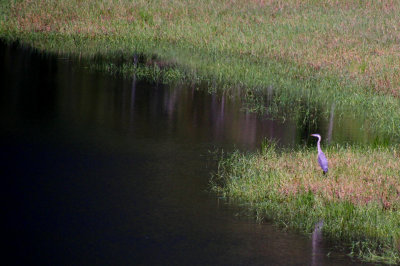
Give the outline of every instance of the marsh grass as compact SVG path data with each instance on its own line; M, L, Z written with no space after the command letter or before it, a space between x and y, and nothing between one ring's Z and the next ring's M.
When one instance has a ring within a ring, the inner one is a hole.
M247 154L236 152L223 157L220 161L217 174L213 176L212 183L213 190L224 197L243 203L251 209L256 211L258 219L271 219L281 226L307 233L311 233L315 224L320 220L324 220L323 233L327 240L343 243L350 249L352 255L370 261L392 263L400 263L400 156L398 148L329 147L325 153L329 159L330 167L328 175L324 176L317 162L315 150L303 149L292 151L277 152L273 145L266 145L261 151Z
M132 73L159 78L166 77L166 81L187 80L199 84L207 83L213 89L230 90L239 88L244 89L248 108L254 111L275 113L279 110L291 110L278 114L287 117L307 112L303 107L305 102L308 106L321 106L324 113L328 114L331 103L335 101L337 113L350 113L364 121L366 128L388 136L400 137L400 105L399 101L400 81L399 61L400 55L398 28L400 1L291 1L263 0L185 1L141 0L137 1L119 0L88 1L27 0L23 1L0 1L0 37L9 42L16 41L49 52L91 58L101 55L106 60L101 69L112 72ZM155 54L158 61L167 62L172 71L159 70L156 64L142 68L132 68L132 59L135 54L140 54L152 61ZM264 101L268 88L273 88L273 102ZM116 58L124 60L125 64L111 65Z

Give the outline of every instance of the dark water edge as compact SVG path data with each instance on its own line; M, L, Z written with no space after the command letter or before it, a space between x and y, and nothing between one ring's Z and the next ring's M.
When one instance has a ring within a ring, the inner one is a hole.
M184 86L172 88L161 84L152 84L139 80L125 79L88 71L77 62L68 58L44 55L28 49L0 44L0 80L1 84L0 103L0 172L5 181L2 192L5 197L6 252L13 264L80 264L188 265L339 265L360 264L341 253L332 251L332 246L322 240L281 231L268 223L257 223L253 218L241 215L240 207L227 204L208 191L208 179L217 166L209 151L217 149L231 150L235 147L245 150L257 149L265 138L275 139L283 148L309 143L307 136L314 129L329 131L332 121L322 119L317 126L299 126L297 121L280 121L241 111L240 99L214 94ZM332 140L355 139L358 135L341 127L334 127L330 130Z

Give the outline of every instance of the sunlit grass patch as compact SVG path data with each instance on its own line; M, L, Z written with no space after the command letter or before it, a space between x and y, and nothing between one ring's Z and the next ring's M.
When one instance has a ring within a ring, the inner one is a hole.
M400 75L398 62L400 55L398 25L400 10L400 3L396 1L344 1L248 1L244 0L230 1L127 1L81 1L12 1L8 4L3 4L4 16L1 20L0 33L6 36L10 33L40 47L40 44L22 36L33 32L40 33L45 37L50 34L59 34L71 37L88 38L94 43L87 48L78 43L73 47L69 44L59 48L63 51L76 50L90 54L95 47L101 51L113 51L123 48L128 53L141 47L137 42L144 39L151 48L161 48L166 44L180 48L206 50L218 57L222 54L246 58L260 62L266 60L288 61L302 67L309 67L315 71L327 70L368 85L376 92L399 96L400 86ZM109 38L110 44L101 48L103 38Z
M270 168L278 169L284 173L284 177L281 182L280 192L286 195L299 193L301 191L311 192L330 201L347 201L357 205L364 205L374 202L381 204L383 208L388 209L393 208L398 210L400 206L400 159L395 151L391 153L381 150L370 150L360 151L356 149L349 148L338 151L334 150L328 150L329 154L330 171L327 176L319 175L314 152L309 152L306 154L302 152L282 154L278 161L278 165L271 161L265 162L259 162L266 170Z
M283 226L308 233L312 231L314 224L324 219L324 234L327 239L343 243L351 249L353 255L358 256L366 260L381 261L392 263L400 263L400 164L398 148L390 148L330 147L325 152L329 160L329 172L324 176L317 162L317 154L315 150L308 150L277 152L273 146L266 146L262 151L250 154L235 152L221 159L218 172L212 179L213 189L219 194L231 199L235 199L255 210L259 219L271 219Z

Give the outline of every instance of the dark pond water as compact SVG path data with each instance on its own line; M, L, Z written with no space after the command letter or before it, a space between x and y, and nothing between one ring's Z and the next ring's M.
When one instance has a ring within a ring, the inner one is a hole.
M272 138L279 141L281 146L291 146L307 142L307 135L316 128L300 127L293 121L274 121L240 111L240 99L208 94L185 86L171 88L137 80L117 78L87 71L79 62L57 57L46 56L24 49L0 45L0 123L0 172L3 180L2 191L5 209L6 253L14 264L73 265L111 264L160 265L330 265L357 264L344 255L336 252L316 234L313 238L281 231L267 223L256 223L253 218L240 215L241 209L227 204L208 191L208 181L216 166L209 151L218 148L230 149L237 147L246 150L258 148L263 139ZM333 139L348 140L365 136L341 128L335 132L333 120L321 120L317 127Z

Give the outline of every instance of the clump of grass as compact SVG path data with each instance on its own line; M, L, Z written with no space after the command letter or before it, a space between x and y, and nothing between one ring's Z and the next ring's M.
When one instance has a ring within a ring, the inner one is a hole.
M100 62L96 64L90 63L89 68L94 71L98 71L105 72L109 74L121 75L125 77L130 77L134 76L136 79L143 80L147 80L153 82L160 82L168 84L175 82L183 82L188 80L185 72L183 72L176 68L172 67L160 67L157 63L151 64L137 64L130 62L124 62L120 63L110 61L112 62Z
M325 153L329 159L330 169L327 176L322 175L322 171L318 165L315 151L306 149L295 151L277 152L273 145L266 145L262 151L248 154L243 154L237 151L221 159L217 174L213 176L212 182L214 190L221 195L247 204L251 209L256 210L259 219L271 219L280 225L307 233L311 232L315 224L320 220L324 220L323 232L327 239L334 241L339 241L351 249L351 254L365 260L392 263L400 263L400 162L398 149L391 148L333 147L328 148Z

